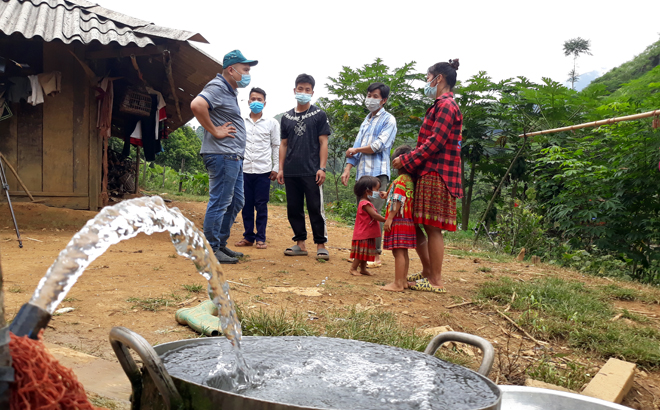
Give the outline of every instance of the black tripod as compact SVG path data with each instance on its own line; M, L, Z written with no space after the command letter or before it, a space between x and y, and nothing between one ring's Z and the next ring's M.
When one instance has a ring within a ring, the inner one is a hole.
M0 156L0 182L5 193L7 198L9 208L13 221L18 240L19 244L19 248L23 247L22 241L12 205L9 192L9 186L7 180L2 156Z

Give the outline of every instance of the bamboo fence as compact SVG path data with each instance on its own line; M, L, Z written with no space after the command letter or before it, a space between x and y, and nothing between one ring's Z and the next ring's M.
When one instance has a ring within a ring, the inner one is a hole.
M591 127L597 127L603 125L611 124L624 121L636 120L656 116L660 116L660 109L656 109L656 110L643 113L620 117L613 118L591 122L558 128L557 128L524 134L520 134L519 137L530 137L540 135L574 130Z

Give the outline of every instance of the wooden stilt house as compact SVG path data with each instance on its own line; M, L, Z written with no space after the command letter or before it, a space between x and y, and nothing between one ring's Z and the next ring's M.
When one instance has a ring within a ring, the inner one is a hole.
M0 83L4 84L4 102L0 116L0 151L14 168L34 198L51 206L95 210L103 205L102 191L104 148L107 144L97 128L99 81L106 76L113 77L115 104L112 113L112 135L127 134L121 128L129 114L116 109L117 102L130 87L149 87L161 93L165 104L167 129L174 130L194 118L189 105L202 87L223 69L220 63L194 46L194 42L207 42L200 34L162 27L112 11L84 0L0 0ZM58 94L44 96L44 103L33 104L24 99L15 102L16 94L6 95L12 79L53 72L62 73ZM29 200L11 172L6 173L13 201Z

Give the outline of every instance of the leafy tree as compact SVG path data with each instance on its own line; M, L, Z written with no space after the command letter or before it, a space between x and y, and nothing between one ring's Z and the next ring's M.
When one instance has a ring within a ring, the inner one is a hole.
M185 171L193 173L206 171L201 157L199 154L201 147L201 140L197 135L195 129L188 125L184 125L170 134L168 138L162 142L164 151L156 156L155 162L160 165L166 166L180 171L182 160L185 160Z
M565 41L563 47L565 56L573 56L574 63L573 68L569 73L569 79L567 80L571 82L571 89L574 89L574 85L579 79L579 75L576 70L577 66L576 62L578 57L582 54L592 55L590 51L590 40L588 40L578 37Z
M410 62L399 68L391 69L378 58L373 62L356 69L344 67L337 77L329 77L327 85L331 97L319 99L318 104L326 112L333 131L329 143L329 163L332 170L337 200L339 200L339 186L341 173L346 164L345 151L352 146L362 123L369 112L364 105L368 86L374 82L381 82L389 86L391 90L385 109L397 119L397 134L395 146L404 142L415 143L424 114L430 103L415 84L415 80L424 81L424 75L414 71L415 62Z

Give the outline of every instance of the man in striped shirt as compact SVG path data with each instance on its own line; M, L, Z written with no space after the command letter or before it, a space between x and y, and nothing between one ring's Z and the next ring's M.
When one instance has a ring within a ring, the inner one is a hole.
M370 112L366 117L361 126L353 147L346 151L347 165L341 177L342 183L347 186L351 168L356 167L356 181L365 176L377 177L381 183L380 191L386 191L390 177L390 152L395 139L397 130L396 119L383 108L390 93L390 88L384 84L377 82L368 87L365 102L366 107ZM376 209L380 213L385 202L376 191L371 199ZM371 266L376 267L380 266L381 238L379 237L376 242L377 249L379 254Z

